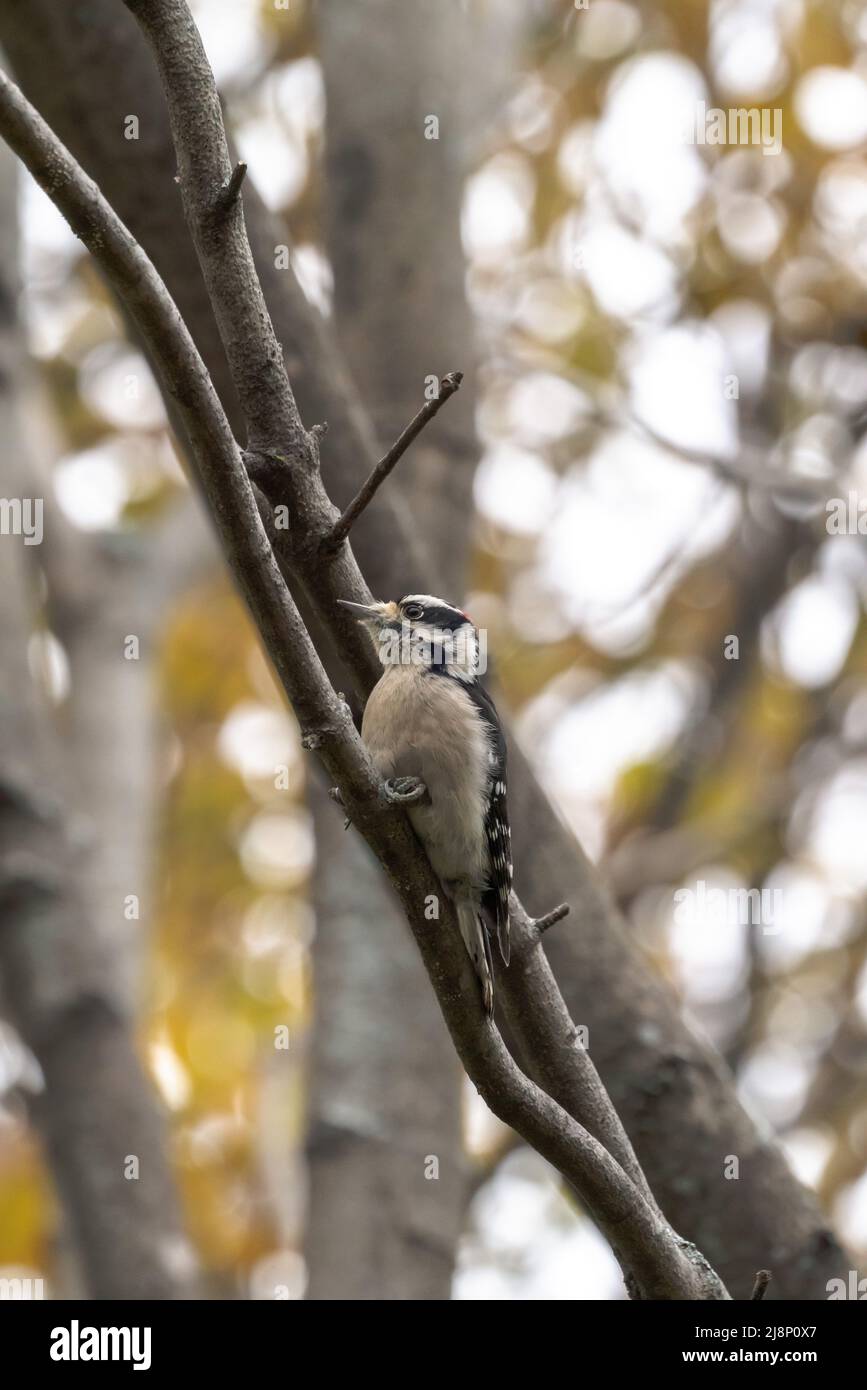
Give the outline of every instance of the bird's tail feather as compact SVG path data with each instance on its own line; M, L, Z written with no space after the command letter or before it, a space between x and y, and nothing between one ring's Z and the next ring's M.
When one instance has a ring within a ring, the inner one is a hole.
M486 1015L492 1016L494 1006L493 967L490 938L478 908L472 901L460 900L456 905L459 924L462 937L473 964L481 986L483 1004Z
M504 964L508 966L510 959L510 926L508 912L499 914L497 922L497 934L500 951Z

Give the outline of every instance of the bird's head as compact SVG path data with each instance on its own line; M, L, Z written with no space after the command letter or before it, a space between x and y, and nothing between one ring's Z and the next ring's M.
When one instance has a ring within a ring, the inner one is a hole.
M471 620L462 610L435 596L412 593L397 601L362 604L344 600L337 601L371 629L377 643L381 661L387 666L398 663L443 668L447 673L465 680L472 680L481 672L478 634Z

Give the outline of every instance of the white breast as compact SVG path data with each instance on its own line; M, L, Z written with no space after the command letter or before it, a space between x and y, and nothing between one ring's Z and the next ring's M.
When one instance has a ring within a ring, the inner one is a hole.
M469 884L478 890L488 885L488 855L483 823L491 765L491 745L478 709L450 678L431 674L418 667L394 666L387 668L367 702L361 734L382 777L416 776L427 786L432 804L410 808L410 818L435 870L444 881Z

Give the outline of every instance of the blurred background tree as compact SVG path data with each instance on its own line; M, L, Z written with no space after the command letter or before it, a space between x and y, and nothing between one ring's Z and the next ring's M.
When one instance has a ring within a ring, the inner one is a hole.
M674 982L692 1019L730 1061L747 1107L773 1129L842 1241L867 1252L867 1035L865 543L862 534L828 535L826 500L867 491L864 217L867 213L867 4L792 0L547 3L321 3L203 0L193 5L249 175L248 219L275 217L273 266L284 248L311 302L330 311L377 433L387 444L420 404L427 374L463 367L469 382L403 467L415 519L488 638L503 702L518 714L522 745L568 822L605 873L652 964ZM363 854L305 780L297 735L193 511L153 379L90 264L45 198L21 177L22 325L30 358L20 395L27 452L70 531L70 552L100 566L75 605L45 546L44 600L29 650L72 755L71 781L94 846L83 875L91 924L117 964L114 989L134 1018L142 1053L171 1118L171 1154L186 1220L211 1292L224 1296L581 1298L622 1297L618 1270L604 1244L534 1156L516 1149L462 1083L414 953ZM0 1266L46 1274L52 1288L75 1287L56 1202L20 1097L40 1088L32 1055L4 1029L0 1163ZM132 172L117 155L124 117L139 112L137 156L157 144L154 97L117 69L97 95L85 64L69 65L51 5L1 0L0 39L23 82L30 63L56 75L94 116L78 138L112 148L115 203ZM764 110L782 148L695 142L697 111ZM128 19L85 4L72 22L83 49L101 50ZM712 890L765 889L771 910L752 923L716 911ZM157 186L136 174L141 225L168 215ZM427 1183L419 1159L437 1156L441 1178ZM334 417L300 391L306 418ZM121 659L127 636L139 637L138 661Z

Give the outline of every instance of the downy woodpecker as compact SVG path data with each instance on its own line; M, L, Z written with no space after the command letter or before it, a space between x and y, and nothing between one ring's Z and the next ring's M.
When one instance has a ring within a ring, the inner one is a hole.
M408 816L448 897L453 901L464 941L480 981L485 1013L493 1013L493 979L491 939L495 933L504 963L509 962L509 895L513 879L506 793L506 744L494 704L478 681L478 637L472 622L461 610L434 596L414 594L392 602L364 605L341 600L372 631L385 670L365 705L361 735L388 790L399 793L420 781L428 791L425 800L407 806Z

